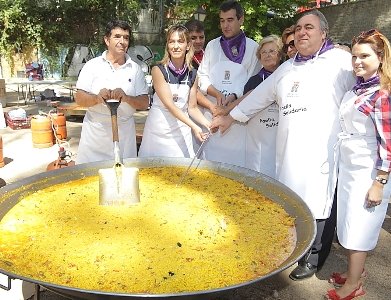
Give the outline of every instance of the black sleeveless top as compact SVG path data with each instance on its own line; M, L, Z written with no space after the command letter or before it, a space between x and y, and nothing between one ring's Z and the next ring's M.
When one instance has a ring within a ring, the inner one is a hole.
M196 69L188 70L184 73L185 74L179 75L174 72L167 66L167 67L161 64L157 65L161 71L166 81L167 82L173 84L186 84L191 88L193 85L195 81L197 73Z

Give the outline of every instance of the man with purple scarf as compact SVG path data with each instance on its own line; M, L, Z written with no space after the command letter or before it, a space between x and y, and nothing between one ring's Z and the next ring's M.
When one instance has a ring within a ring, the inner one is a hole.
M328 32L328 24L323 14L316 9L302 13L295 26L295 45L298 51L295 57L285 62L239 104L228 116L216 118L212 124L212 128L219 127L223 133L235 121L246 122L254 115L276 101L279 106L279 124L277 132L276 153L276 179L289 187L299 195L309 207L316 220L317 232L314 242L309 252L300 260L298 265L290 274L290 279L297 280L309 278L322 267L330 251L335 231L336 211L334 196L336 183L333 179L334 161L334 146L337 142L337 134L340 130L338 115L339 106L345 93L352 88L355 82L351 64L351 57L348 52L334 47L331 41L327 38Z
M247 38L241 29L244 19L244 14L242 6L236 1L229 0L221 4L219 16L222 36L210 41L206 47L204 57L198 70L199 82L200 89L214 105L225 105L229 102L235 100L242 95L243 89L248 79L259 72L260 66L256 54L258 45L254 40ZM205 146L204 152L206 159L213 161L223 162L241 166L245 165L245 148L246 125L238 123L233 125L230 131L222 136L218 133L211 136ZM208 119L212 119L212 113L206 110L205 115Z

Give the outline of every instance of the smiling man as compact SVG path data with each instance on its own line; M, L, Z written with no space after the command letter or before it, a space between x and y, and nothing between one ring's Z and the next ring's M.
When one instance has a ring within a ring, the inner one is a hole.
M104 102L109 99L115 99L121 102L118 111L119 140L122 158L137 157L135 126L133 115L136 109L146 109L148 105L148 89L142 69L126 53L129 45L131 29L128 23L118 20L107 23L104 39L107 50L100 56L88 61L80 72L76 86L77 90L75 100L78 105L88 108L84 118L76 163L84 163L96 161L110 160L114 159L112 129L110 111Z
M258 45L254 40L247 38L241 28L244 21L244 12L242 6L236 1L226 1L221 4L219 15L222 36L210 41L206 47L204 57L198 70L199 82L200 90L206 95L213 106L218 105L225 105L229 102L235 100L242 95L244 86L248 79L259 72L260 65L256 55ZM229 132L223 136L219 134L215 134L210 137L208 142L205 146L205 158L209 160L228 163L240 166L245 166L245 146L246 124L235 124ZM211 120L213 107L205 112L205 116Z
M204 26L202 22L198 20L193 19L185 23L185 27L188 29L189 33L193 46L194 50L194 54L192 62L193 67L197 70L203 58L204 52L205 41L205 37Z
M287 61L248 95L228 116L215 118L211 127L219 127L223 133L235 121L246 122L257 113L276 101L279 106L279 123L277 131L276 154L276 179L289 187L299 195L309 207L317 222L317 234L314 242L309 252L300 260L297 268L289 275L292 280L299 280L311 277L315 272L321 268L330 251L335 229L335 205L333 207L336 183L334 179L334 146L337 142L337 134L340 130L338 116L339 106L345 93L353 87L355 80L352 71L350 54L346 51L335 48L328 38L328 24L323 14L317 10L311 10L301 15L296 24L294 42L298 52L295 58Z

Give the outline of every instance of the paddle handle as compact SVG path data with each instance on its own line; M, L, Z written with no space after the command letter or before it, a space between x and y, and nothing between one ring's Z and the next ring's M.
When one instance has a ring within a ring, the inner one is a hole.
M113 138L113 142L119 142L118 125L118 123L117 114L113 115L111 115L112 132Z
M118 108L120 104L120 102L119 100L109 99L111 100L106 100L106 104L109 108L111 113L112 133L113 137L113 142L119 142L118 128L117 113Z
M114 146L114 153L115 165L119 165L123 163L120 157L119 138L118 128L118 124L117 111L120 104L120 101L116 100L107 100L106 103L110 110L111 114L112 133Z

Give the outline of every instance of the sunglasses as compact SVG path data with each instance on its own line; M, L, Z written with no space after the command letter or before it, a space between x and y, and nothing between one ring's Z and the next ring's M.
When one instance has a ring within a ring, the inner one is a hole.
M294 40L290 41L288 44L284 44L283 49L284 53L285 51L286 53L289 48L290 47L295 47L294 42Z
M355 44L359 41L363 39L365 39L372 36L381 36L381 34L378 30L374 29L370 29L372 30L362 32L357 36L352 39L352 44Z

